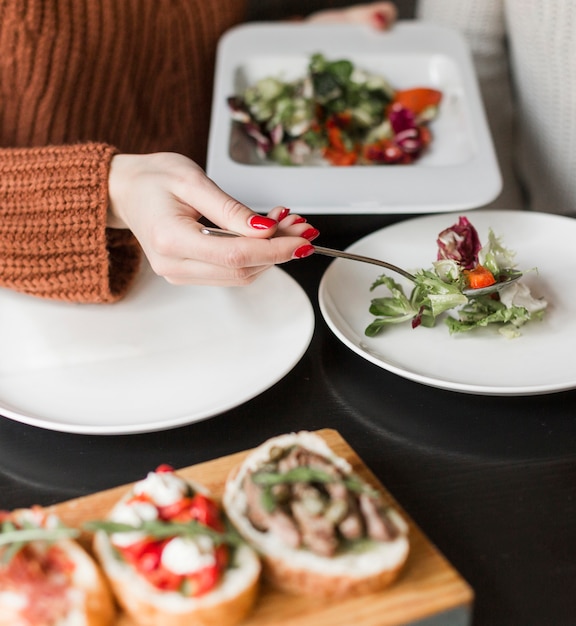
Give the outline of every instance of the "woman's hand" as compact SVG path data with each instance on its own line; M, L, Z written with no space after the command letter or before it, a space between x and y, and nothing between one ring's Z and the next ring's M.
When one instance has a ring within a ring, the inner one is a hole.
M188 158L175 153L157 153L146 155L116 155L112 160L109 181L110 206L108 220L109 228L129 228L139 241L154 271L172 284L241 285L250 283L270 266L310 255L314 251L310 242L320 233L299 216L290 214L288 208L276 207L266 216L259 215L227 194L208 178L200 167ZM246 236L237 238L211 237L201 233L202 224L198 220L202 217L224 229L233 231Z
M360 4L340 9L326 10L322 10L314 13L308 16L307 21L319 23L353 23L366 24L380 30L386 30L392 27L397 18L397 7L391 2L371 2L373 3Z

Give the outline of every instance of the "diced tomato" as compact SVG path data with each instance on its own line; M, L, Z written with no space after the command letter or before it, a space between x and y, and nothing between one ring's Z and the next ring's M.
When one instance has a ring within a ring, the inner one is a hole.
M220 570L224 570L228 565L230 553L227 545L221 544L215 548L215 557L217 566Z
M421 88L415 88L397 91L394 97L393 103L399 103L416 114L420 113L430 106L437 106L440 102L442 98L442 92L431 88L419 87Z
M187 521L191 518L186 515L190 508L192 503L192 497L184 497L179 500L169 505L158 507L159 515L161 519L167 521L171 520L178 521Z
M170 505L159 507L160 518L166 521L171 521L183 523L193 520L197 521L206 526L218 531L224 530L224 526L221 517L221 513L217 504L207 496L198 493L191 497L186 497Z
M153 570L145 573L145 576L151 584L160 589L167 591L177 591L181 586L183 577L180 575L170 571L161 566L160 566Z
M363 157L367 162L376 163L391 164L400 162L403 158L404 154L400 147L391 140L384 139L374 143L364 146L363 151Z
M493 274L486 268L478 264L473 270L465 270L465 275L468 281L469 287L472 289L476 289L489 286L495 284L496 280Z
M162 464L157 467L156 472L157 473L170 473L174 471L173 467L168 464Z
M228 547L223 544L215 547L215 563L190 574L184 575L176 574L163 567L161 561L162 552L167 541L161 541L143 540L130 546L119 548L127 561L133 564L139 573L157 588L168 591L175 591L181 589L189 596L197 596L209 591L217 584L222 572L227 566L229 558Z
M205 567L191 574L186 576L183 585L185 594L189 596L199 596L212 590L220 580L222 568L217 563L213 565Z
M154 561L159 562L162 548L161 544L155 540L147 538L126 546L117 547L126 560L138 567L138 569L149 570L153 564ZM143 559L145 563L141 568L140 564Z
M220 575L220 571L217 565L216 564L203 568L194 574L194 578L196 579L196 595L201 595L211 590L218 582Z
M161 565L162 552L167 541L158 541L146 539L129 546L118 548L121 552L126 560L133 565L138 572L152 584L160 589L169 590L174 590L178 589L181 583L182 577L167 570Z
M201 494L195 494L192 500L191 508L193 519L195 519L201 523L217 531L223 531L224 527L219 507L213 500Z

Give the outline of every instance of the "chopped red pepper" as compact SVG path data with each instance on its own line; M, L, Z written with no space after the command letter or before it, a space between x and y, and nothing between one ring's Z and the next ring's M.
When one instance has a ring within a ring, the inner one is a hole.
M350 151L343 151L328 147L323 150L323 157L333 165L338 166L342 166L353 165L358 161L358 156L356 152Z

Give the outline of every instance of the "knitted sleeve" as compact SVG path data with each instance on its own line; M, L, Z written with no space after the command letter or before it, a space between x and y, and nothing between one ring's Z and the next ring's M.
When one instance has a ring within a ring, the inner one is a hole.
M127 292L138 270L141 254L137 241L128 230L106 229L106 217L108 205L108 172L115 149L105 144L90 143L66 146L0 149L0 285L39 297L79 303L109 303L118 300Z

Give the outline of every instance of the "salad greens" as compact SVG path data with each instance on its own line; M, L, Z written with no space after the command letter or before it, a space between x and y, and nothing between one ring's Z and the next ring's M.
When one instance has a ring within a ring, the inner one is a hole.
M415 162L431 142L431 134L428 124L436 116L442 96L440 91L426 87L401 90L394 89L385 78L358 69L347 59L329 61L320 53L310 56L306 76L297 80L286 82L274 77L263 78L239 94L227 98L232 118L253 141L260 156L284 165L312 164L318 161L338 165L373 164L406 164Z
M366 336L374 337L389 325L410 322L413 328L420 326L433 327L444 313L451 312L443 318L451 334L465 332L495 324L501 334L510 338L519 336L519 328L531 320L541 320L547 305L546 300L534 298L525 284L516 282L495 293L470 297L465 296L462 290L492 284L514 268L514 253L503 246L502 241L489 229L488 244L482 247L476 230L466 217L460 217L458 223L440 233L438 237L438 259L433 264L433 268L416 272L414 286L410 295L406 295L402 286L384 273L371 285L371 292L381 286L386 287L390 295L374 298L371 302L369 312L376 317L365 329Z

